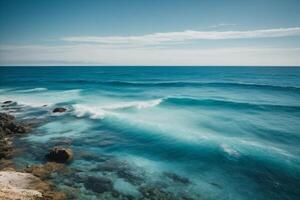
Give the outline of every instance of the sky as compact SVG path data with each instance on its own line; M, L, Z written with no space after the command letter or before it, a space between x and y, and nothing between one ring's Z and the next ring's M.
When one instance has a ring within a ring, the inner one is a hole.
M108 66L119 65L150 66L154 65L163 66L183 65L192 66L300 66L300 0L295 0L0 0L0 65L4 66L53 65L103 65Z

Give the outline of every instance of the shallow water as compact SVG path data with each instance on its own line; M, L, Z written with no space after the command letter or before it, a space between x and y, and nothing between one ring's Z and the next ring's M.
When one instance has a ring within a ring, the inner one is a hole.
M153 198L188 199L297 199L300 195L300 82L300 68L282 68L194 67L140 68L136 67L65 67L53 68L8 67L0 69L0 101L11 100L18 102L17 109L8 110L22 119L39 118L42 122L33 133L15 142L23 149L23 153L14 160L19 167L44 162L44 156L48 148L58 145L70 146L75 154L74 161L68 165L75 171L65 176L53 174L52 179L61 190L77 194L71 198L82 199L131 199ZM89 177L104 178L112 181L112 188L107 192L98 191L87 182L94 180ZM66 107L68 112L61 114L52 114L52 109L58 106ZM151 189L155 193L147 197L147 191Z

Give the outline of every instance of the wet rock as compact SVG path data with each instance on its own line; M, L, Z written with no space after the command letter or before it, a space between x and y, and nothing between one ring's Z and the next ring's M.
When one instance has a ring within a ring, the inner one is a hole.
M26 168L25 169L24 171L32 174L42 179L45 179L50 177L52 173L57 172L62 172L60 173L67 172L68 169L66 168L64 164L57 163L53 162L49 162L43 165L33 165Z
M84 184L85 188L94 192L98 193L109 192L113 191L113 184L111 180L107 178L103 177L89 177L85 180Z
M0 170L5 171L10 171L14 169L14 167L15 167L13 162L9 159L0 159Z
M145 187L141 187L139 190L143 196L150 200L172 200L179 199L170 193L166 192L161 189L153 187L149 187L143 186Z
M15 117L6 113L0 113L0 119L1 123L5 124L6 123L13 121L15 118Z
M13 103L13 101L9 101L11 100L7 101L4 101L3 104L9 104Z
M21 133L26 133L30 131L31 129L30 125L24 123L20 123L15 121L15 117L11 115L4 113L0 113L0 130L2 135L7 135Z
M54 147L54 148L50 150L48 154L45 155L46 160L60 163L64 163L69 162L71 161L73 157L73 153L71 149L67 148L59 147Z
M175 182L185 184L190 184L190 180L188 178L180 176L180 175L174 173L168 172L166 172L163 174Z
M121 169L117 171L117 173L118 177L122 178L135 185L138 185L143 182L143 181L142 177L141 177L133 172L133 171Z
M60 107L56 108L51 112L56 113L62 113L66 111L68 109L65 108Z
M0 113L0 159L4 158L8 159L11 158L14 152L13 145L12 147L11 137L15 135L16 134L23 134L29 132L31 129L30 125L29 125L25 123L21 123L16 121L14 116L11 115L6 113Z

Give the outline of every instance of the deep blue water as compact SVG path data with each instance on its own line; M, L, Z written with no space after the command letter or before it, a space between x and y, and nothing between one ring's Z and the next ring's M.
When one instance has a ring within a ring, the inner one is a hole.
M135 199L142 199L143 195L141 188L157 188L168 194L176 195L176 199L239 199L243 200L262 199L300 199L300 68L282 67L271 68L255 67L0 67L0 101L11 100L18 102L16 109L7 110L22 119L31 118L39 118L44 122L31 134L16 141L20 145L25 145L24 152L15 159L16 164L20 166L36 163L42 163L46 149L59 144L68 145L74 150L75 156L74 161L68 166L78 170L73 174L65 177L52 175L53 180L61 190L67 191L66 187L72 187L76 192L76 199L124 199L130 196ZM121 195L117 198L105 193L97 193L84 185L84 177L108 177L113 183L114 190ZM58 106L66 107L68 112L60 115L52 114L52 109ZM119 170L108 170L104 167L112 163Z

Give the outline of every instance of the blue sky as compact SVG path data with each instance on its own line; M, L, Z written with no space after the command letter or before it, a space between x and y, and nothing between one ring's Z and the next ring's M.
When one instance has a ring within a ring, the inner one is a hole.
M182 0L70 0L0 0L0 65L7 65L300 65L300 0L294 0Z

